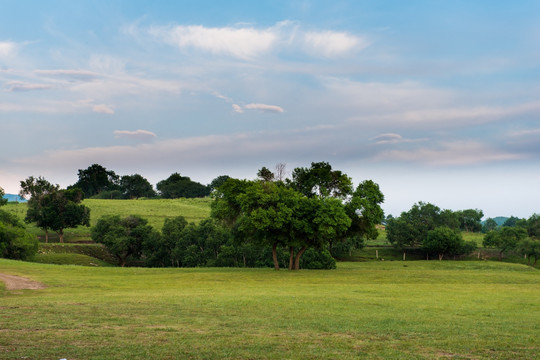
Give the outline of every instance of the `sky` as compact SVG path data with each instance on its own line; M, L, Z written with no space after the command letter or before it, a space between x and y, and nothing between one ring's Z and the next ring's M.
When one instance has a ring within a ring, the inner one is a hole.
M112 1L0 1L0 186L8 193L19 193L19 182L30 176L41 176L64 187L77 182L77 171L96 163L120 175L141 174L154 185L176 171L206 185L219 175L254 179L258 169L284 163L289 173L296 167L309 167L312 162L326 161L351 177L355 185L368 178L377 182L385 196L384 212L396 216L421 200L454 210L474 208L483 210L485 217L508 216L528 217L540 211L540 1L459 0L243 1Z

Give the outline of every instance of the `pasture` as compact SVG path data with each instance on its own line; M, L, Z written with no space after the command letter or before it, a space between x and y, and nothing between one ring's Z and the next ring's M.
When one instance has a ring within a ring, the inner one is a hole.
M0 259L0 273L24 276L47 284L47 289L7 291L0 281L0 358L5 359L268 359L515 359L533 359L540 351L540 271L518 264L476 261L442 261L339 263L337 270L327 271L304 270L297 272L256 269L203 268L192 269L101 268L37 264Z

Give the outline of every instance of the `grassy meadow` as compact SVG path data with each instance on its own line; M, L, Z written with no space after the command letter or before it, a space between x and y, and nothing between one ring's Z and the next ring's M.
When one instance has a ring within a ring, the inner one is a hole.
M148 220L150 224L157 230L161 230L165 218L172 218L178 216L184 216L188 222L192 222L197 223L210 215L210 204L212 200L209 198L198 198L194 199L162 199L118 200L84 199L83 204L90 208L91 221L91 226L95 225L99 218L105 215L118 215L123 216L134 215L138 215ZM85 242L90 240L90 227L79 226L73 229L66 229L65 234L65 241L78 242L80 241ZM16 214L22 221L26 215L27 203L9 203L1 209ZM28 224L27 227L30 232L44 239L45 233L33 224ZM49 237L51 242L57 241L58 237L54 232L50 232Z
M328 271L306 270L297 272L250 269L209 268L185 269L102 268L35 264L1 259L0 272L28 277L45 283L48 287L42 290L6 291L0 281L0 359L359 359L534 359L540 352L540 271L522 265L483 261L467 262L440 261L339 263L337 270Z

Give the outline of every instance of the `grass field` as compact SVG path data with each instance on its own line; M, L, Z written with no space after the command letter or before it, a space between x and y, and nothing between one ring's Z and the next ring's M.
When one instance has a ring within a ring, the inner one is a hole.
M177 269L101 268L48 265L0 260L0 272L28 277L44 283L49 287L43 290L6 291L0 286L0 358L9 359L353 359L534 359L540 352L540 272L522 265L492 262L442 262L438 261L339 263L337 270L288 272L265 269Z
M91 226L95 225L99 218L105 215L118 215L123 216L134 215L138 215L148 220L151 225L157 230L161 230L165 218L170 218L178 216L184 216L188 222L193 222L197 223L210 215L210 204L212 200L209 198L198 198L194 199L159 199L137 200L111 200L89 199L84 200L83 204L89 207L91 216ZM74 229L66 229L65 234L65 240L73 242L90 240L90 228L81 226ZM10 203L2 208L2 209L15 214L23 221L27 210L27 203ZM27 227L30 232L44 239L45 233L33 224L28 224ZM50 242L58 241L57 235L53 232L49 234Z

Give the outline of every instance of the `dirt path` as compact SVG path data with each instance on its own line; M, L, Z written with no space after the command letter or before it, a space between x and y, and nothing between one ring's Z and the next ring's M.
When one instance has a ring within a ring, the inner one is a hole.
M0 281L4 282L7 290L12 290L35 289L43 289L47 287L44 284L22 277L11 275L4 274L0 273Z

